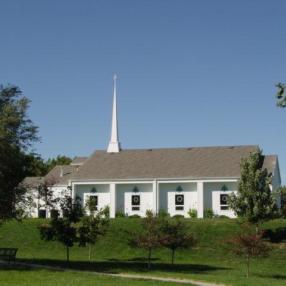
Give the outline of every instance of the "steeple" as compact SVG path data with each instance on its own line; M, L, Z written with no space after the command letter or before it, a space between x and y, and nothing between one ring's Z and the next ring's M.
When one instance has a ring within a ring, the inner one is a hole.
M112 119L111 136L109 144L107 151L109 153L118 153L120 150L121 149L119 140L118 135L118 131L117 112L117 108L116 89L116 82L117 76L118 75L114 74L113 81L113 102Z

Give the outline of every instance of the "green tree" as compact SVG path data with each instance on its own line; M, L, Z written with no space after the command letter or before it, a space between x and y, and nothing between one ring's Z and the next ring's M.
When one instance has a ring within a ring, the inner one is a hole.
M147 211L146 214L146 218L145 216L142 220L142 231L138 233L130 233L129 245L132 247L146 249L148 253L148 269L152 268L151 267L151 263L152 251L156 248L160 246L160 219L151 211Z
M76 226L79 240L79 245L84 247L87 245L89 249L89 261L91 261L92 253L92 248L95 244L98 238L105 235L109 225L109 208L107 207L95 213L94 207L90 212L90 214L91 215L82 217Z
M286 218L286 186L284 186L280 187L277 191L277 192L281 199L281 216L284 218Z
M280 108L285 108L286 106L286 84L280 83L279 82L276 86L278 90L277 91L276 97L277 99L277 106L282 107Z
M229 200L229 206L237 215L250 223L254 224L258 227L261 222L272 218L277 209L274 197L271 192L270 188L271 180L271 176L266 169L262 169L263 158L261 150L251 153L248 158L243 158L241 162L241 177L239 181L237 194L230 195Z
M38 129L28 117L28 110L30 101L26 97L22 96L22 92L18 87L9 85L5 87L0 85L0 171L0 219L5 219L17 216L19 213L16 207L17 205L23 198L25 190L19 187L19 183L27 176L31 175L33 171L32 165L33 157L30 153L31 145L38 140L37 133Z
M69 165L72 161L72 159L66 156L62 155L59 155L55 158L50 158L45 162L46 168L47 169L46 173L50 171L52 169L57 165Z
M175 253L177 249L187 249L192 247L196 244L196 240L192 234L188 233L188 229L186 224L183 219L167 219L169 220L164 220L164 221L161 226L160 244L165 247L171 250L171 260L172 266L174 263Z
M230 247L230 251L237 256L245 259L247 270L246 275L248 279L250 270L250 259L258 257L266 257L269 253L271 249L263 240L263 231L256 232L252 225L248 224L243 224L241 227L241 232L233 237L227 240L226 243Z
M70 254L70 248L74 246L74 243L78 241L76 225L80 220L84 213L81 204L81 200L77 197L73 202L70 196L65 196L62 200L61 204L61 208L63 217L56 215L52 217L49 223L46 223L39 226L40 236L42 240L48 241L53 240L58 241L64 245L66 249L66 260L69 264Z

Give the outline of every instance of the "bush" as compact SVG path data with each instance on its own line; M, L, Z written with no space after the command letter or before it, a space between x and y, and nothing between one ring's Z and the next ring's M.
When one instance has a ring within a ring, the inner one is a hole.
M162 209L160 209L158 213L158 217L161 218L165 218L170 216L168 212L166 210Z
M204 212L204 218L213 218L214 217L214 213L212 209L205 209Z
M281 219L282 218L286 218L286 204L282 206L280 210Z
M224 219L229 219L231 218L225 215L220 215L218 216L217 217L217 218Z
M59 217L59 211L55 209L52 209L50 212L50 217L53 219L55 219Z
M125 216L124 212L120 211L118 211L117 213L116 211L115 217L117 218L121 218L125 217Z
M179 219L180 218L184 218L184 216L182 215L176 214L178 215L175 215L171 218Z
M133 215L128 216L128 218L141 218L139 215L135 214Z
M188 211L188 215L192 218L197 218L197 210L195 209L191 209Z

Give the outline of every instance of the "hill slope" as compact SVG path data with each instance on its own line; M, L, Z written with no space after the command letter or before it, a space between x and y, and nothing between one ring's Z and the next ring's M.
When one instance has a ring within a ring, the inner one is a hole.
M204 220L187 220L191 232L195 234L200 244L194 249L178 251L175 261L176 265L173 268L170 264L170 252L165 249L154 250L153 261L154 265L151 273L146 270L145 259L146 254L144 251L130 248L127 244L126 231L140 229L140 219L113 219L107 235L99 240L94 249L93 263L88 263L88 248L73 247L71 251L71 267L78 269L113 272L137 272L162 276L181 277L225 283L231 285L286 285L286 245L282 242L273 244L273 251L270 257L253 261L251 267L252 277L248 280L244 279L245 267L243 263L230 255L224 247L224 241L238 230L238 226L235 220L226 219ZM39 263L64 264L65 256L65 248L57 242L45 242L40 240L39 233L37 226L44 221L37 219L30 219L20 223L12 221L0 226L0 247L19 247L18 258ZM286 230L286 220L275 220L264 225L264 229Z

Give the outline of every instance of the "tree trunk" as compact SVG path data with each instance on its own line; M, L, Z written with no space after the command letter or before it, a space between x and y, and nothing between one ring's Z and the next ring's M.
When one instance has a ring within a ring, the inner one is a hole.
M259 225L257 223L255 227L256 235L258 235L259 231Z
M150 247L148 250L148 269L151 269L151 258L152 250Z
M69 248L67 245L66 250L66 255L67 261L66 259L68 265L69 263Z
M91 244L89 244L89 262L91 262L92 248Z
M171 257L171 264L174 265L175 249L172 249L172 250L171 254L172 252Z
M246 274L247 278L249 278L249 274L250 270L249 272L250 264L250 258L248 254L247 257L247 276Z

